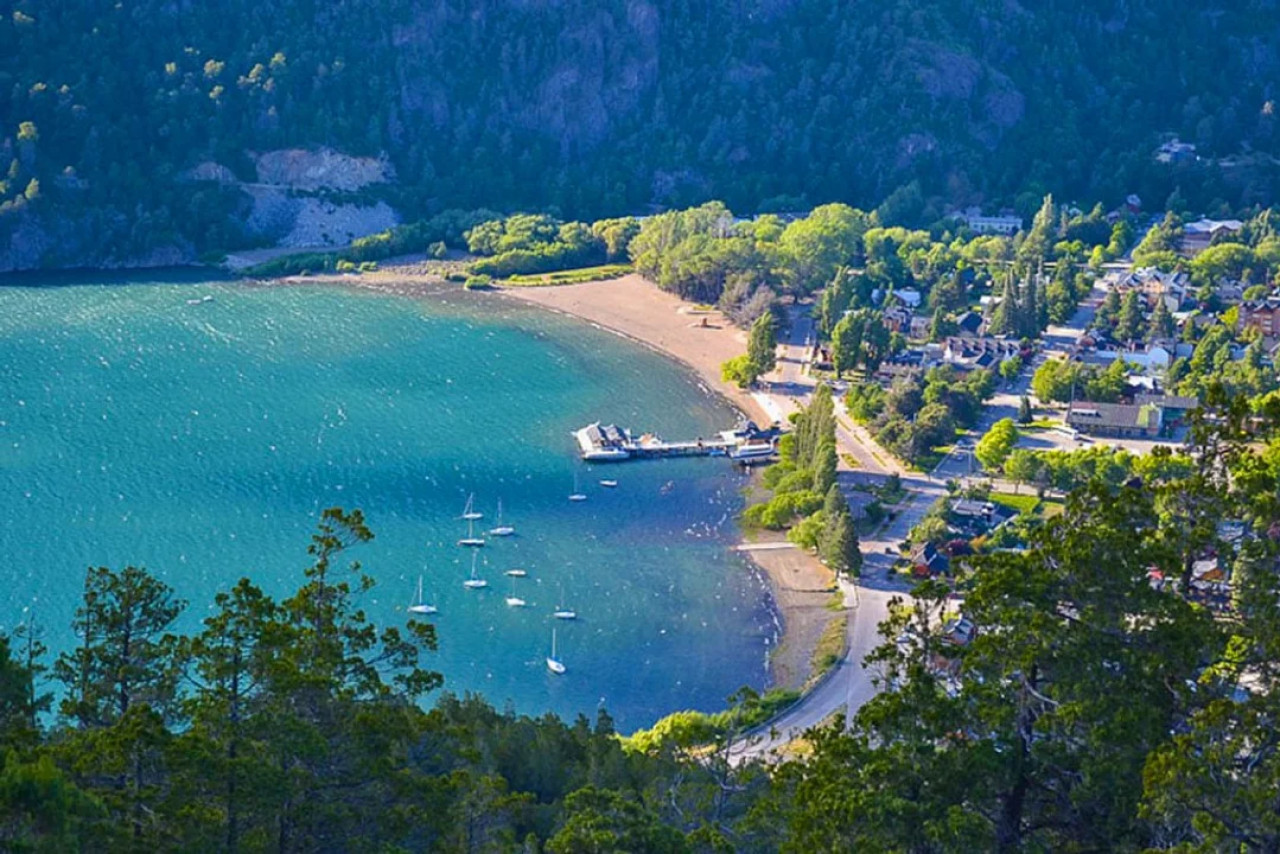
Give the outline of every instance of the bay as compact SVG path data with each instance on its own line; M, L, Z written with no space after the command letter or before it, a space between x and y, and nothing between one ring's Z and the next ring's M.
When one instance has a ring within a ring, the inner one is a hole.
M182 277L126 283L62 276L53 287L0 288L0 534L7 605L0 620L8 628L34 614L55 653L74 643L68 627L88 565L145 565L191 602L179 628L194 630L219 591L246 574L274 595L286 595L301 583L309 534L324 507L362 508L377 538L355 554L378 583L365 602L371 618L389 624L405 621L419 573L436 605L440 648L426 663L444 673L446 691L478 693L526 713L591 714L603 703L626 730L681 708L718 709L737 687L766 685L765 654L776 633L764 583L730 550L744 481L725 460L692 459L591 467L577 461L570 430L598 418L679 438L706 436L731 425L735 413L681 367L631 342L577 321L484 296L460 295L421 300L325 286L259 287ZM491 541L478 555L478 573L491 582L487 591L464 590L471 555L455 545L466 525L457 518L471 493L491 526L499 498L517 537ZM557 678L544 668L554 623L567 674ZM578 621L552 620L561 588ZM587 502L570 503L576 473ZM513 585L528 608L505 606ZM519 566L529 577L513 581L502 573ZM617 489L600 488L600 477L620 480Z

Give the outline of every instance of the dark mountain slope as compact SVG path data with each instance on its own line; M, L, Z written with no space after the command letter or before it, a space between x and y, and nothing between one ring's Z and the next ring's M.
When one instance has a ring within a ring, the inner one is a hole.
M1280 13L1275 2L1136 0L1014 2L993 0L738 0L527 0L226 0L216 3L174 0L19 0L0 26L0 107L3 162L16 161L1 198L13 201L40 180L31 209L81 221L135 251L181 236L202 248L246 239L232 224L246 204L239 190L177 183L183 169L213 159L247 182L257 179L250 151L327 146L352 155L388 155L398 180L380 192L408 217L443 206L557 207L583 217L716 196L745 211L777 195L870 205L909 181L950 203L1011 202L1052 189L1060 198L1115 201L1134 191L1158 205L1176 185L1201 204L1270 201L1275 169L1216 165L1217 157L1275 149L1274 91L1280 76ZM1151 159L1163 133L1177 133L1210 158L1172 169ZM2 229L30 216L8 207Z

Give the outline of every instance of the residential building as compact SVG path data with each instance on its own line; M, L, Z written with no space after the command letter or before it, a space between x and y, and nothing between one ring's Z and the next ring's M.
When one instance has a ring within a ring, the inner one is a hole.
M1157 162L1168 164L1195 161L1197 157L1195 144L1181 142L1176 137L1162 144L1156 151L1154 157Z
M1256 329L1265 337L1272 337L1280 335L1280 297L1269 297L1262 300L1255 300L1243 301L1239 304L1239 325L1241 330L1250 329Z
M905 335L909 333L911 323L913 315L911 309L898 303L884 309L882 313L884 325L892 332L899 332Z
M1148 376L1163 376L1172 362L1174 357L1170 351L1161 345L1154 344L1148 347L1140 346L1130 350L1110 349L1099 349L1084 356L1084 361L1093 365L1109 366L1117 359L1122 359L1126 362L1135 366Z
M994 216L983 215L980 208L970 207L958 218L965 222L970 229L980 234L996 234L1008 236L1016 233L1022 229L1023 225L1022 217L1004 213Z
M1185 224L1183 228L1182 253L1190 257L1198 254L1206 249L1216 240L1239 233L1243 226L1243 222L1236 220L1218 220L1202 219L1195 222Z
M910 289L902 289L893 291L893 296L899 300L905 306L913 310L918 309L922 303L922 295L918 290Z
M950 567L950 558L930 542L915 547L912 551L910 557L915 575L922 575L946 573Z
M980 335L984 328L985 322L981 314L973 311L967 311L957 317L956 322L959 335L974 337Z
M928 338L932 324L932 317L927 315L913 315L909 325L908 337L914 339Z
M1140 406L1154 405L1159 407L1162 412L1162 429L1168 430L1181 424L1187 414L1199 406L1198 398L1194 396L1186 396L1163 394L1148 394L1144 393L1134 396L1134 404Z
M991 338L969 338L954 336L947 338L943 343L941 358L942 362L964 370L971 370L976 368L995 369L1002 360L1020 353L1019 347L1016 342Z
M1167 309L1171 312L1179 311L1189 296L1190 277L1185 272L1165 272L1153 267L1133 269L1116 275L1110 281L1111 287L1120 291L1122 295L1129 290L1138 290L1143 296L1148 311L1153 311L1159 300L1163 299Z
M989 521L996 509L993 502L964 498L952 500L950 507L951 513L957 516L977 518Z
M1120 438L1158 438L1163 426L1163 411L1160 406L1152 404L1114 404L1095 402L1075 402L1070 405L1066 418L1067 424L1083 433Z

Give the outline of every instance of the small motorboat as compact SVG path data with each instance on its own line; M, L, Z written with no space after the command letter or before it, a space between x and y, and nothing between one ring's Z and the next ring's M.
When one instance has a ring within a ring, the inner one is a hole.
M611 488L616 488L618 485L618 481L610 479L603 479L598 482L602 487Z

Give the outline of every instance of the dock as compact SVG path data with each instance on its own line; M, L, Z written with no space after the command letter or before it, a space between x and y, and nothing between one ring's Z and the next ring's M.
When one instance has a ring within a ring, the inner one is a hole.
M694 440L667 441L653 433L644 433L637 437L628 429L596 422L574 431L582 459L589 462L620 462L625 460L697 456L724 457L743 464L771 461L775 457L777 440L782 431L777 425L763 430L748 420L731 430L725 430L710 438L698 438Z

